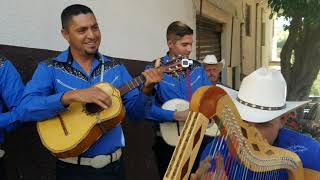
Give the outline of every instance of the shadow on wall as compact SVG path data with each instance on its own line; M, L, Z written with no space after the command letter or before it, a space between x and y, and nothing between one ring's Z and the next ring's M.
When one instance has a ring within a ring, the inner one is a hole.
M55 157L50 154L42 145L39 138L35 127L35 123L27 123L22 127L6 135L6 141L4 145L6 152L6 159L7 165L6 169L8 178L10 180L55 180ZM130 180L155 180L159 179L156 169L156 166L152 150L152 146L154 134L152 127L152 123L144 121L140 122L125 122L123 125L124 132L126 140L126 146L124 150L124 156L127 179ZM38 62L47 58L52 57L58 53L57 51L44 50L1 45L0 46L0 52L6 57L11 60L19 72L25 84L31 78ZM123 63L127 67L129 72L134 76L139 75L143 70L146 62L121 59Z

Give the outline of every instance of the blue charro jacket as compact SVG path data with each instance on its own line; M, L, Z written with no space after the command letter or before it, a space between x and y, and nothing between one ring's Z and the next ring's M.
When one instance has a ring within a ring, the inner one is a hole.
M132 79L125 66L113 58L111 58L104 56L103 60L99 59L100 55L98 52L94 59L91 68L89 76L73 58L69 50L66 50L52 59L46 60L40 63L34 73L31 81L27 83L19 111L22 119L25 121L38 121L53 117L67 110L67 107L64 107L60 100L64 93L71 90L88 88L100 82L101 68L101 62L104 61L105 65L103 76L104 82L107 82L111 84L115 87L119 87ZM86 157L92 157L98 155L110 153L125 145L124 137L121 125L118 126L104 134L82 155ZM129 119L136 120L143 120L152 102L152 98L145 95L136 88L121 97L126 110Z
M174 112L175 111L165 110L161 108L162 104L169 100L176 98L187 100L192 97L188 97L188 83L185 71L177 76L173 74L169 74L165 73L161 82L155 86L156 96L155 100L147 117L148 119L159 122L164 121L172 121ZM191 91L191 95L200 87L208 85L212 85L206 74L205 70L200 62L194 60L192 65L189 68L189 72ZM168 54L161 58L161 64L167 63L171 59ZM152 65L147 65L147 69L152 67Z
M299 133L293 131L288 129L282 128L279 132L278 136L273 145L273 146L285 149L295 153L299 156L302 162L304 168L312 169L313 170L320 171L320 143L311 138ZM233 161L232 165L233 169L237 168L238 170L235 174L235 171L229 173L227 170L228 177L232 178L233 176L238 177L242 177L243 174L246 174L247 179L254 179L260 176L258 174L254 175L252 171L245 173L243 164L240 165L237 161ZM204 150L201 155L201 160L205 159L209 154L210 150L213 152L219 141L216 140L219 138L214 138L211 143L208 144ZM288 179L287 171L281 170L276 173L272 173L264 174L263 177L269 179L276 175L282 178L279 179ZM224 140L220 146L221 147L220 153L225 155L228 150L228 148ZM211 168L214 168L215 164L215 160L211 160ZM227 164L227 160L225 158L223 163Z
M4 141L4 130L11 130L16 127L18 115L16 106L17 107L19 105L21 98L23 94L24 86L21 79L19 74L11 62L5 58L1 56L0 57L0 93L1 97L0 102L0 143L1 145ZM8 111L9 112L6 112L2 113L5 106Z

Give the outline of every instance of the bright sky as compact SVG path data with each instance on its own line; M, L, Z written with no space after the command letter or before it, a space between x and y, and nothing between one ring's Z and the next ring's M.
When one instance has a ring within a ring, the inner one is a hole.
M289 21L285 20L285 18L284 17L280 17L276 19L277 30L278 29L280 29L278 30L283 29L284 24L285 25L289 25Z

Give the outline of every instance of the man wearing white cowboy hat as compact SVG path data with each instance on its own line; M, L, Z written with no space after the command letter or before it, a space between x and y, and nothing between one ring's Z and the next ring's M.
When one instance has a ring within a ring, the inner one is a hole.
M283 128L283 127L290 115L290 112L307 103L309 101L294 102L286 101L287 85L280 71L268 69L263 67L255 71L242 80L239 92L219 85L217 86L223 88L232 99L242 119L250 124L253 124L260 132L265 139L273 146L289 150L297 154L301 160L304 168L311 169L312 172L315 172L316 176L320 178L320 143L311 138L290 130ZM193 180L197 179L213 165L210 155L210 147L214 146L215 140L212 143L208 144L201 157L202 161L200 166L196 173L191 175ZM282 174L286 177L286 173ZM247 177L250 177L249 173Z
M203 59L204 68L210 81L211 81L213 85L216 85L219 80L220 74L220 73L224 67L225 63L224 59L219 62L218 63L217 59L215 55L208 55Z

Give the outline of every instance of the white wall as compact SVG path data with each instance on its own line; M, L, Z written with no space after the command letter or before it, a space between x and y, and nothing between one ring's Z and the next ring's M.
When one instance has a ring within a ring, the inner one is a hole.
M244 34L243 38L244 42L243 51L243 62L242 60L243 68L243 74L247 75L249 74L257 68L257 60L256 55L258 48L256 42L258 37L256 29L256 23L257 19L256 15L260 15L256 13L256 5L255 0L244 0L244 9L245 11L245 6L246 4L250 6L251 6L251 11L250 22L251 20L250 27L250 36L247 36L245 32L245 27L244 30Z
M268 9L264 8L264 19L263 19L266 24L266 30L265 35L266 45L263 53L264 55L262 59L262 66L269 66L269 64L273 59L273 48L276 48L276 44L274 42L273 44L274 32L274 20L269 18L271 11Z
M203 0L202 15L223 24L223 31L221 37L221 48L222 58L226 60L227 64L227 68L222 73L222 81L230 86L233 84L233 74L235 69L235 78L236 89L240 84L240 75L247 75L256 69L261 66L267 66L271 58L272 50L272 20L269 19L270 11L267 6L267 1L255 0L242 0L238 1L232 0ZM250 28L250 34L248 37L245 32L245 8L246 4L251 5ZM266 22L265 37L265 46L261 46L261 21ZM200 1L196 2L198 12L200 8ZM262 14L261 11L262 7L264 9ZM241 29L241 24L242 26L242 32Z
M34 48L57 50L61 51L67 48L68 44L62 37L60 33L61 26L60 17L61 12L66 6L77 3L85 4L92 8L97 18L102 34L102 42L100 47L100 51L111 56L149 61L166 53L167 49L165 35L167 26L172 22L176 20L180 20L188 24L195 30L195 8L194 1L188 0L60 0L56 1L50 0L1 0L0 13L0 44L10 45Z

